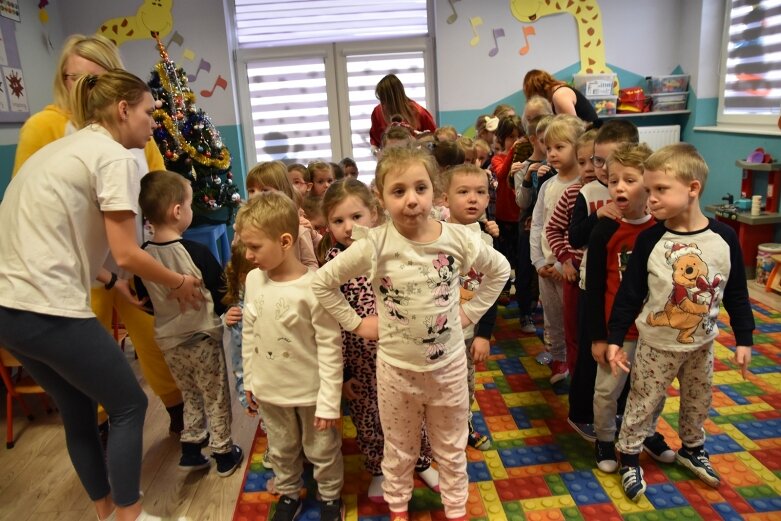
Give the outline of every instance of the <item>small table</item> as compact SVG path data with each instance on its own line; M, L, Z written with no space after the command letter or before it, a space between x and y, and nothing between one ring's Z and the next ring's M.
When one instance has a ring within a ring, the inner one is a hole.
M707 205L704 210L714 213L716 219L732 227L736 232L741 246L746 273L748 278L753 278L756 267L756 257L758 253L758 245L765 243L772 242L777 223L781 223L781 213L762 212L759 216L753 216L748 212L737 212L725 211L723 205Z
M184 238L190 240L206 245L217 260L224 268L230 257L230 242L228 237L226 224L216 224L214 225L201 225L189 228L182 234Z

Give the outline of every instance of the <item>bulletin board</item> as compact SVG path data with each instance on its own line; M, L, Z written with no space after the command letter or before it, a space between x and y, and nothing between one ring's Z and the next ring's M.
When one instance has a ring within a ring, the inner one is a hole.
M16 39L16 24L13 20L0 16L0 70L1 74L0 79L0 122L23 122L29 117L30 113L27 95L27 91L22 70Z

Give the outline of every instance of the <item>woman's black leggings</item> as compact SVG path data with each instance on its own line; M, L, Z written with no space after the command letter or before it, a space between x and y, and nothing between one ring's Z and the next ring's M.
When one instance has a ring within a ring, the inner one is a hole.
M14 354L31 375L53 398L60 412L64 426L68 451L75 470L88 494L93 501L112 495L114 503L119 506L128 506L138 501L142 455L142 438L147 399L126 359L114 340L95 318L84 319L60 317L0 307L0 345ZM97 427L97 403L101 403L109 415L108 465L106 465Z

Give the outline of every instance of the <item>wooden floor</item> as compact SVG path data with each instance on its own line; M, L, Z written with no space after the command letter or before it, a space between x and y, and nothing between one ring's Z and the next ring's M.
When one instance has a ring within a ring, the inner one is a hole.
M34 396L27 401L36 408L36 419L29 423L17 409L13 425L18 439L15 448L9 450L0 447L0 521L40 521L44 520L77 521L96 519L91 504L75 474L67 454L59 416L55 414L47 416ZM229 478L219 478L214 471L188 474L178 472L179 445L178 440L167 435L168 416L160 401L151 394L142 378L141 383L150 400L144 430L144 454L141 487L144 493L144 507L153 514L186 516L193 521L227 521L231 519L241 484L244 466ZM234 399L233 439L248 453L256 428L256 421L246 415ZM749 288L752 297L775 309L781 310L781 296L762 291L750 281ZM5 432L5 410L3 406L0 425ZM131 360L131 364L138 372L138 363Z

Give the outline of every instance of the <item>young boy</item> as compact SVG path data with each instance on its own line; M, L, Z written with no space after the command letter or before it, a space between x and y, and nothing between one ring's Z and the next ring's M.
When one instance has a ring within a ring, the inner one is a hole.
M298 212L293 202L281 192L267 192L256 197L240 210L236 220L237 232L246 248L248 259L257 267L246 276L242 351L246 394L249 404L248 413L254 415L260 412L265 424L271 450L270 459L276 476L275 487L280 495L272 521L292 521L301 510L300 489L302 485L303 455L314 464L314 475L319 488L320 520L339 521L342 515L343 462L341 452L341 437L335 426L339 419L343 364L340 326L314 297L311 288L315 274L294 257L294 249L299 229Z
M441 179L444 191L444 204L450 211L448 222L457 224L470 225L477 223L479 218L483 215L488 204L488 180L483 170L473 164L463 164L444 171ZM467 371L470 409L474 401L475 389L475 364L486 360L490 351L490 340L496 320L498 303L494 303L476 324L470 324L464 331L467 359ZM460 292L462 303L470 301L479 286L483 275L471 268L468 274L460 276L461 287ZM470 410L468 424L469 434L467 439L469 446L483 451L491 449L491 441L487 436L475 430L472 421L472 414ZM481 232L481 237L488 245L493 246L492 236L485 232Z
M230 476L241 464L243 457L242 449L232 443L230 393L222 341L223 330L220 316L227 310L222 301L224 295L221 266L206 247L180 237L192 221L192 188L185 178L173 172L157 171L142 177L139 199L140 208L154 228L154 241L144 243L143 249L169 269L195 276L203 281L202 293L205 301L198 309L181 310L177 302L169 298L170 288L165 286L136 278L136 286L140 299L148 295L154 310L156 340L184 398L184 429L181 435L181 456L178 468L187 471L208 468L211 463L201 454L201 447L207 440L217 463L217 474L222 477Z
M606 217L600 218L590 235L586 272L589 282L586 293L588 304L587 319L583 325L587 329L592 345L592 356L598 364L593 401L595 440L595 456L598 468L604 472L613 473L619 466L615 454L616 418L619 397L624 389L627 378L625 372L613 377L606 358L607 346L607 320L627 262L631 255L638 233L653 226L655 222L646 209L647 196L643 182L643 163L653 151L644 144L636 145L627 142L612 152L607 162L608 170L608 186L610 197L624 217L619 221ZM672 463L676 457L660 433L654 433L654 440L645 440L644 445L657 447L657 453L649 452L652 457L664 463ZM623 348L629 359L633 359L637 341L637 329L631 325L623 344ZM654 429L664 404L662 399L654 413L653 422Z
M637 126L627 120L618 119L607 121L599 130L595 139L593 155L589 158L594 165L596 180L583 186L575 201L567 237L572 247L584 249L579 271L579 293L577 313L577 323L584 324L587 319L585 291L587 287L586 280L587 246L591 231L600 217L621 218L621 213L611 201L607 186L606 160L621 143L639 143L639 136ZM591 354L591 342L584 327L580 327L577 341L578 345L578 355L570 382L568 422L579 435L593 444L596 438L593 425L593 399L597 365ZM620 415L624 407L619 407Z
M677 461L710 486L717 487L721 480L712 467L704 447L705 435L703 425L708 416L712 395L713 341L718 334L717 319L721 301L725 305L736 340L735 363L740 366L744 379L750 362L754 320L749 302L740 244L733 228L704 216L700 207L700 197L706 183L708 167L693 145L680 143L662 148L647 159L643 176L650 212L659 223L638 236L629 262L613 306L608 327L608 360L615 376L619 368L628 373L628 353L621 348L632 322L636 324L639 334L631 378L631 386L617 446L620 454L622 485L628 498L637 501L647 488L638 461L646 434L651 427L654 412L675 377L680 383L679 432L683 445L676 455Z

